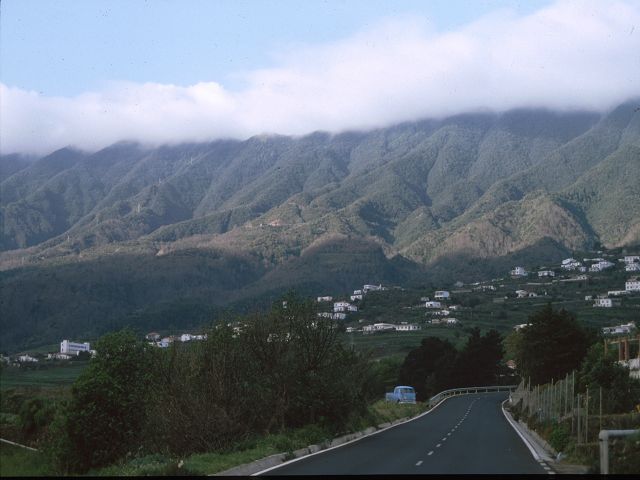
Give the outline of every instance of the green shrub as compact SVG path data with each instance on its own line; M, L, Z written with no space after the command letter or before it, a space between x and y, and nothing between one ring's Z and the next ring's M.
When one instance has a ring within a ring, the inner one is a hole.
M571 433L565 424L555 424L552 428L551 432L549 436L549 442L556 451L561 452L565 450L571 439Z

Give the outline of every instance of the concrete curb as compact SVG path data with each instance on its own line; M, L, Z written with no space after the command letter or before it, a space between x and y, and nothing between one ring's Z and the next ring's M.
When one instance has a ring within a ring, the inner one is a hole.
M507 416L513 428L517 430L520 436L524 438L530 447L534 449L540 460L546 463L555 473L564 474L586 474L589 470L588 466L566 464L560 460L556 460L558 456L558 452L536 432L528 427L526 423L521 420L515 421L509 411L503 406L503 413Z
M361 431L344 435L324 442L320 444L311 445L294 451L290 453L280 453L223 471L210 475L213 476L248 476L271 468L277 466L286 461L299 458L342 445L358 439L389 428L400 423L404 423L425 413L422 412L412 417L406 417L389 422L386 422L376 426L369 427Z

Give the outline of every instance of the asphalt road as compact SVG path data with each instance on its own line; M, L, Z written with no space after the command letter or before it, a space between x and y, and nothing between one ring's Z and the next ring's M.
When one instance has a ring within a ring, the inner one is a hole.
M349 444L298 460L269 471L264 475L328 475L399 474L544 474L548 473L534 458L526 446L504 417L500 404L508 397L506 392L459 396L448 399L427 415Z

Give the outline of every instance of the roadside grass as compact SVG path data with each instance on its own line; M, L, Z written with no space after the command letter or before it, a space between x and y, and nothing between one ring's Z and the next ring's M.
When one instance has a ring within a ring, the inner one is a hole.
M20 477L49 476L53 474L44 455L40 452L36 452L1 442L0 443L0 477Z
M337 436L358 431L373 426L416 415L428 409L426 404L395 404L381 400L369 406L365 415L353 419L344 431L337 434L317 425L312 425L280 433L246 439L227 451L200 453L191 455L183 459L166 457L158 454L145 456L100 469L93 470L87 473L93 476L143 476L147 475L164 476L189 475L208 475L220 472L279 453L291 453L296 450L315 444L322 444Z

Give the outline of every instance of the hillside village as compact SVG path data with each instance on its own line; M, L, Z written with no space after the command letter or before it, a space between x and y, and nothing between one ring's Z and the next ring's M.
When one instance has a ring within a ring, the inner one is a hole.
M519 300L528 299L556 303L580 304L582 310L586 304L593 308L614 308L622 306L622 297L628 297L632 315L638 316L640 307L640 281L637 276L628 276L618 289L606 289L622 272L629 273L640 272L640 255L626 255L618 259L600 257L583 259L567 258L556 265L539 267L529 272L524 266L515 266L505 277L468 284L456 282L450 290L433 290L433 297L420 296L420 303L396 304L393 312L389 312L387 322L371 322L367 314L365 298L369 299L372 292L384 292L390 290L406 290L399 287L387 287L380 285L365 285L361 288L354 290L352 294L336 297L326 295L317 297L320 310L325 309L325 304L333 303L333 311L317 313L321 317L345 322L345 332L366 334L392 332L413 332L434 326L458 327L473 323L474 305L469 305L470 297L489 299L493 305L524 304ZM406 310L423 311L422 315L413 315L416 321L404 321ZM609 327L603 327L603 333L609 333ZM620 317L627 317L626 308ZM590 292L584 296L580 292ZM515 324L514 329L523 324ZM598 290L600 283L603 288ZM462 317L468 320L462 322ZM602 254L609 257L613 255Z
M581 321L588 326L599 329L603 335L633 335L637 333L636 322L640 316L640 254L617 256L610 253L597 252L598 257L577 259L569 257L554 265L538 266L514 266L504 277L470 283L458 281L453 284L424 290L377 284L366 284L342 295L321 295L316 297L319 318L336 321L336 326L354 346L378 348L382 356L406 349L408 345L419 343L419 339L428 335L458 340L467 328L478 327L482 329L496 328L504 334L526 326L526 318L530 313L548 302L576 313ZM1 357L3 362L19 366L45 361L70 360L81 352L94 353L87 342L71 342L63 340L58 351L21 352L15 355ZM175 342L183 343L205 340L206 334L199 333L163 334L151 332L144 336L148 343L159 348L166 348ZM403 337L393 349L383 348L392 333ZM228 324L238 334L242 331L242 324ZM362 340L355 340L354 335L362 335ZM379 334L385 334L385 338L377 340Z

